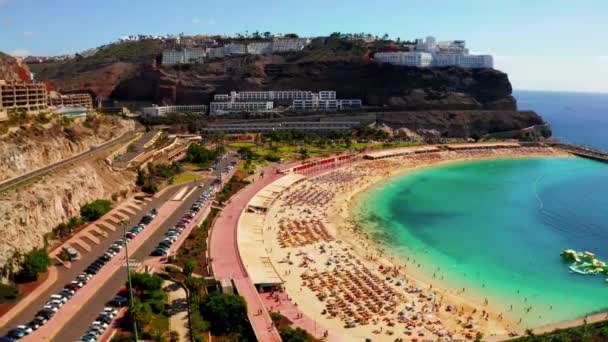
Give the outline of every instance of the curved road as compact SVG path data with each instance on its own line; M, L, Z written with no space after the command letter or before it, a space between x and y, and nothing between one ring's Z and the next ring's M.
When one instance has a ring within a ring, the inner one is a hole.
M0 183L0 193L18 184L57 169L61 167L74 162L101 151L116 144L127 140L133 137L139 130L134 131L130 131L120 136L96 146L95 146L88 150L76 155L47 166L38 169L30 172L4 181Z

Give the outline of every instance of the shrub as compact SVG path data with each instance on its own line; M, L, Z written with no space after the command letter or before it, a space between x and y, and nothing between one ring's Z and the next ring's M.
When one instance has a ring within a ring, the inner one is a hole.
M40 249L35 249L26 254L24 260L22 264L22 268L20 274L20 279L24 281L32 280L36 280L39 274L46 272L48 268L52 263L47 251L46 248L38 248Z
M19 296L19 292L17 287L13 285L9 285L1 283L0 284L0 303L4 303L9 302L16 300Z
M81 207L80 213L83 219L87 221L95 221L108 212L112 209L112 205L111 201L102 199L98 199L90 203L88 203Z
M239 333L244 331L248 328L247 307L245 300L241 296L214 292L207 296L202 300L200 310L203 317L208 320L211 326L211 333L218 335L222 335L232 333Z
M156 184L152 183L153 184L147 184L142 187L142 191L149 194L154 194L158 191L158 187Z
M184 260L183 274L186 276L190 276L197 266L197 261L191 258L189 258Z
M304 330L298 327L297 326L294 330L290 327L286 327L280 334L282 340L286 342L311 342L313 341L310 335Z

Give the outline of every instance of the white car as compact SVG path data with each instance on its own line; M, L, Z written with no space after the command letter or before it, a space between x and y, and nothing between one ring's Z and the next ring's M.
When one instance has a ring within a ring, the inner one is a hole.
M100 321L95 321L92 323L92 327L99 327L103 330L105 330L108 326L108 324Z
M63 306L64 302L60 300L54 299L53 299L49 301L45 304L48 305L53 306L59 308L62 306Z
M113 317L117 315L119 311L111 307L105 307L103 311L105 313Z
M50 310L56 313L58 310L58 308L54 306L48 305L48 304L44 306L43 305L43 309Z
M65 304L68 300L67 298L57 294L54 294L50 296L51 300L56 300L60 301Z

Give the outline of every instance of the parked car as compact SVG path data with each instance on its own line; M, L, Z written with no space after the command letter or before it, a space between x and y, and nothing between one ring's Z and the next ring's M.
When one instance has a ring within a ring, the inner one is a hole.
M13 329L8 332L7 337L9 337L15 339L20 339L26 336L26 332L21 329L15 328L17 329Z
M21 330L24 331L25 334L28 335L34 331L29 327L25 325L18 325L16 328Z

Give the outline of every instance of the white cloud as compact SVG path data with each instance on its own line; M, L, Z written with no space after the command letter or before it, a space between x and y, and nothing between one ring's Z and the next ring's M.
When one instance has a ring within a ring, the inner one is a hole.
M213 25L215 24L215 20L211 19L207 19L193 18L192 21L193 24Z
M16 49L12 51L9 54L15 57L26 57L32 55L32 53L30 50L24 49Z
M26 31L21 34L25 37L31 37L33 36L33 32L29 31Z
M602 56L598 56L596 57L597 61L604 62L608 62L608 55L604 55Z

